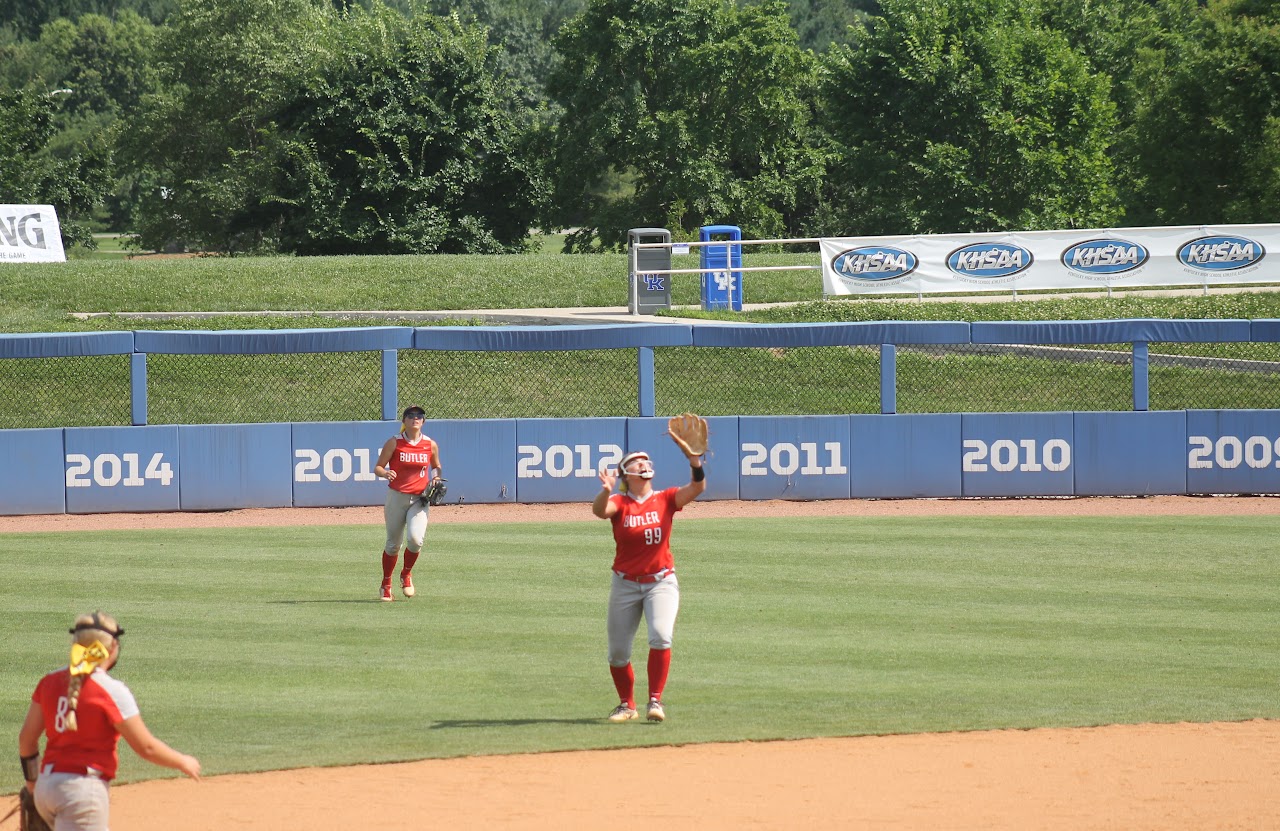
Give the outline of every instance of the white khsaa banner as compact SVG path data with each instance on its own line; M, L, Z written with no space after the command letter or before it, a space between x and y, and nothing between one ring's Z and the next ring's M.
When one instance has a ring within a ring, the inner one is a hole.
M1280 263L1272 261L1262 268L1268 250L1280 252L1280 224L1191 226L968 234L829 238L821 240L824 294L969 292L1091 288L1117 286L1207 286L1246 283L1280 282Z
M50 205L0 205L0 262L65 262L66 258L60 228L54 207Z

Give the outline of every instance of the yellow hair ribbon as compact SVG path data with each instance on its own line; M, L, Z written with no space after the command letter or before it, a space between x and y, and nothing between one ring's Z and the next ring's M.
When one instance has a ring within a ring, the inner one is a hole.
M109 657L109 650L99 641L95 641L89 645L73 644L71 649L70 672L73 676L91 674L97 667L101 663Z

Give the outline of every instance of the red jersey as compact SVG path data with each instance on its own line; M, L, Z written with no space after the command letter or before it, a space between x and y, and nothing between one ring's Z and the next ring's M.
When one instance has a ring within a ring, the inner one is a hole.
M115 777L118 765L117 744L119 737L116 725L140 713L131 691L125 684L109 676L105 670L99 669L84 679L76 711L78 730L65 730L65 719L68 706L67 695L70 678L69 670L64 668L46 675L39 683L32 697L43 713L47 743L42 763L69 767L91 767L101 772L103 778L109 780Z
M613 570L630 575L648 575L672 568L674 564L669 542L673 518L676 511L681 510L675 503L676 486L660 491L652 491L642 502L629 494L619 493L610 496L610 501L619 508L611 518L616 548Z
M389 481L389 488L408 494L422 494L430 483L430 470L437 465L431 453L432 442L425 434L420 436L416 443L409 442L402 432L396 438L395 447L386 466L397 473L396 478Z

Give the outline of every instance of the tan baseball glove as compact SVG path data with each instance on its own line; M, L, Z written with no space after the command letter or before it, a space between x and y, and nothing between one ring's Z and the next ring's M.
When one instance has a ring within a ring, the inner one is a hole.
M691 459L703 455L707 452L708 440L708 426L706 420L692 413L684 413L669 419L668 424L668 434L687 457Z

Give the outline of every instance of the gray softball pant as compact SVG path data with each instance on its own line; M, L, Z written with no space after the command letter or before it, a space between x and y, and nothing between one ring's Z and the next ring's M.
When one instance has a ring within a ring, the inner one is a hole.
M422 550L429 518L429 505L417 495L410 495L388 488L384 509L384 518L386 529L386 540L384 546L384 552L391 555L397 554L407 532L407 551L416 552Z
M646 621L648 630L648 642L651 649L670 649L680 600L679 585L674 572L657 582L644 584L626 580L614 573L612 579L607 618L608 648L608 661L611 666L620 667L630 663L633 643L642 614Z
M108 831L109 811L109 787L107 781L89 776L72 774L54 773L47 769L38 776L34 796L37 810L54 831Z

